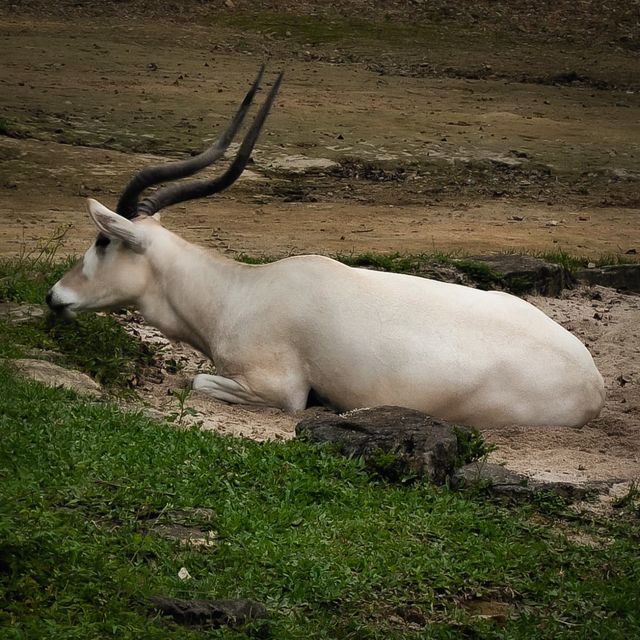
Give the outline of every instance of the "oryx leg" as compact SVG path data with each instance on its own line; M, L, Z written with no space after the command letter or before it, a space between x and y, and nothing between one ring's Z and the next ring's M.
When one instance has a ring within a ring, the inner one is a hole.
M195 376L192 385L193 389L204 393L222 401L237 404L250 404L255 405L277 407L290 411L297 411L305 408L309 389L300 383L292 385L290 379L288 384L276 385L272 379L268 384L254 385L255 388L232 379L217 375L200 374Z

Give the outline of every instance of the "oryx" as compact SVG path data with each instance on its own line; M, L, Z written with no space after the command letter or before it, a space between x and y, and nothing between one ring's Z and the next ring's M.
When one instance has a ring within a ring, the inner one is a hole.
M484 291L412 276L352 268L320 255L302 255L259 266L243 264L185 241L161 225L156 212L172 204L210 195L229 186L241 175L281 83L280 73L227 171L219 178L169 184L138 200L147 187L191 175L221 157L239 127L260 83L262 69L225 133L210 148L194 158L143 169L126 187L114 212L91 198L87 210L98 230L97 238L78 263L51 288L46 300L53 311L67 316L86 311L133 307L169 337L192 345L215 362L217 375L197 375L192 387L225 402L272 406L291 411L304 409L311 394L340 410L381 405L397 405L418 409L437 417L473 426L495 426L508 424L581 426L599 414L604 402L604 383L587 348L573 335L524 300L505 293Z

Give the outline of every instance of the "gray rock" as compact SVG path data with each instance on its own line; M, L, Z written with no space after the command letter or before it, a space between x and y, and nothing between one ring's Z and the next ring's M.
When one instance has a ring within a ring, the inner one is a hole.
M600 485L590 484L582 484L578 485L565 482L545 482L532 479L518 473L509 470L500 465L478 461L466 465L456 470L450 478L450 485L454 488L479 488L487 490L490 494L519 499L530 499L541 494L548 493L554 494L568 500L579 500L584 499L595 492L602 489Z
M626 290L640 293L640 263L636 264L612 265L599 268L592 268L580 269L577 274L577 280L589 285L598 285L622 290Z
M154 524L145 531L160 538L182 542L182 544L199 547L212 547L216 545L216 533L212 531L206 531L193 527L189 527L178 524Z
M512 254L502 254L497 256L473 257L472 261L486 265L494 274L496 282L508 291L517 295L532 294L548 296L558 296L562 290L571 284L571 278L568 272L560 265L550 263L530 256Z
M357 410L339 415L326 411L315 411L296 425L296 436L311 442L333 444L341 454L351 457L362 458L371 470L392 480L400 480L414 476L423 477L437 484L443 484L454 470L458 451L457 438L453 427L445 422L431 417L421 412L400 407L384 406L375 408Z
M29 359L20 359L12 361L15 368L20 374L26 377L52 387L61 387L73 390L79 393L98 397L103 394L101 386L86 374L73 370L66 369L55 364L43 360Z
M266 608L258 602L248 599L194 600L182 600L175 598L158 596L150 599L152 606L162 613L171 617L179 624L193 626L209 626L213 628L218 628L224 626L238 627L255 620L266 619L267 613Z
M26 304L20 304L8 302L0 302L0 318L15 324L30 321L28 320L43 318L48 312L46 305Z

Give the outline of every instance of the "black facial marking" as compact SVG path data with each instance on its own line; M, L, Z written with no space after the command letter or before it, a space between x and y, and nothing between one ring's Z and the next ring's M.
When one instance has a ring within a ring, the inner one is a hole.
M111 241L108 237L101 233L100 234L99 233L95 242L95 246L99 249L103 249L107 247Z

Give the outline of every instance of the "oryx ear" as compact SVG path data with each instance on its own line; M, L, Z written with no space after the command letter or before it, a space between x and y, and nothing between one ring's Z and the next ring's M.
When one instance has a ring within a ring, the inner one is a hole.
M88 211L97 229L109 238L122 241L126 246L139 253L144 252L148 245L148 239L143 226L137 225L125 218L113 212L103 205L94 199L88 198L87 203Z

